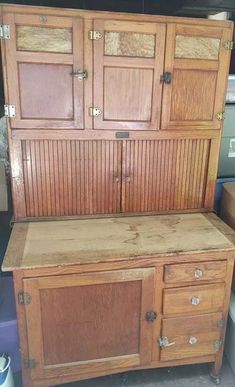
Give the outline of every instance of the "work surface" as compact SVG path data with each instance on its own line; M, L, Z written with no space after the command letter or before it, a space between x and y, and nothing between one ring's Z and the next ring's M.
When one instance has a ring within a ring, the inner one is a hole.
M50 221L21 223L15 224L3 265L3 270L8 271L17 269L59 265L95 262L100 262L137 257L166 255L219 250L234 250L234 238L231 230L213 214L196 214L183 214L110 218Z

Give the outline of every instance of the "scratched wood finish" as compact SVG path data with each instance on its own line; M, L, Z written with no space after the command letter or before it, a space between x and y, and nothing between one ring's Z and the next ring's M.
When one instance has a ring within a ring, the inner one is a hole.
M22 141L23 163L25 186L26 212L28 216L42 216L87 214L106 213L113 213L120 212L120 163L121 153L120 142L104 141L46 141L43 140L39 141Z
M48 52L68 53L72 53L72 29L66 28L54 28L18 25L16 28L16 32L17 50L22 51Z
M197 59L218 60L219 51L220 45L220 40L215 38L211 38L195 36L190 36L178 35L176 36L175 57L178 58Z
M210 140L179 140L149 141L127 141L123 144L124 148L123 153L123 174L122 197L122 208L124 212L136 212L167 211L174 210L203 208L208 167L208 159L210 148Z
M150 34L143 34L131 32L123 32L105 31L105 55L125 56L144 57L148 57L153 58L155 54L155 36Z

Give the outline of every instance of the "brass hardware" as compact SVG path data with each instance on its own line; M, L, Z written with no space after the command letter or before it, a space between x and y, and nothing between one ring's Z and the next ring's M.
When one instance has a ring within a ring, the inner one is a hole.
M197 279L202 277L203 275L203 271L199 269L196 269L193 274L195 279L196 277Z
M37 363L35 359L31 358L24 358L24 364L25 368L32 369L36 367Z
M193 296L191 299L191 304L194 305L198 305L200 302L200 298L197 296Z
M118 176L114 176L113 180L115 180L113 181L118 183L120 180Z
M222 341L220 340L215 340L213 343L213 345L216 350L220 350L220 349L222 345Z
M5 116L10 118L15 117L16 113L15 105L10 105L6 104L5 106L4 104L4 110Z
M26 305L30 304L31 300L31 297L29 293L24 292L20 292L19 294L18 292L18 300L19 304Z
M130 182L131 181L131 177L130 176L126 176L124 177L125 181L126 182Z
M217 323L217 327L222 328L224 327L224 320L222 319L220 320L218 320Z
M235 42L231 41L228 41L223 43L223 47L228 50L233 50L235 45Z
M172 79L172 74L169 72L164 72L160 77L160 83L163 83L170 84Z
M158 339L160 347L163 348L168 347L176 344L174 343L176 342L169 342L169 339L166 337L161 337Z
M223 112L218 112L220 113L216 113L216 119L221 121L225 119L225 113Z
M129 138L129 132L116 132L115 135L116 138Z
M101 33L98 31L94 30L90 30L89 33L89 39L92 40L98 40L102 38L103 37L102 33Z
M70 73L72 77L79 79L77 80L82 80L87 79L88 75L87 71L85 70L78 69L80 70L73 72Z
M10 39L10 25L2 24L0 26L0 39Z
M90 107L89 110L89 115L93 117L96 117L100 115L101 114L101 110L95 107Z
M189 344L193 345L197 343L197 341L198 341L196 337L192 336L189 337L189 342L188 340Z
M153 311L149 311L148 313L147 311L145 316L147 321L149 321L153 322L157 317L157 313Z
M47 17L43 15L39 16L39 19L41 23L46 23L47 21Z

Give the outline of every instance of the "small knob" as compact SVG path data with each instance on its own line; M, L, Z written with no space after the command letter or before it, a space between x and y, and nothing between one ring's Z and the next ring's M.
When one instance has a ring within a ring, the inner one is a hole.
M119 182L119 180L120 180L118 176L114 176L114 179L113 177L114 182Z
M148 313L147 311L145 316L147 321L151 321L153 322L157 317L157 313L153 311L149 311Z
M197 279L202 277L203 275L203 271L200 269L196 269L193 274L194 278L196 278Z
M194 305L198 305L200 302L200 298L197 296L193 296L191 299L191 304Z
M197 343L197 338L193 336L190 336L189 338L189 342L188 340L189 344L191 344L192 345Z

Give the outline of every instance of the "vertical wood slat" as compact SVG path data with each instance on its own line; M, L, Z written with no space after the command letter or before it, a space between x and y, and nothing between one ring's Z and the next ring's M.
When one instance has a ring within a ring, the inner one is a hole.
M121 142L118 141L114 142L106 140L97 141L61 140L55 140L51 141L45 140L27 140L22 142L23 173L24 177L26 209L26 216L30 217L53 216L68 216L77 215L113 213L120 212L120 199L121 169L120 165L121 155ZM114 176L119 177L119 181L114 180Z
M124 157L130 160L129 173L132 181L128 182L123 178L122 194L123 192L122 209L123 212L142 212L179 210L202 209L204 204L206 189L206 181L208 172L210 145L211 140L197 139L183 139L178 140L142 140L126 141Z

